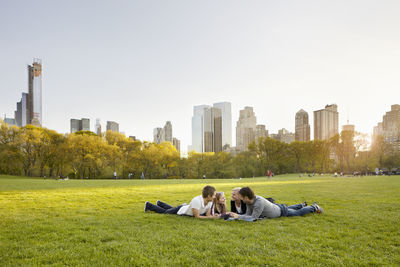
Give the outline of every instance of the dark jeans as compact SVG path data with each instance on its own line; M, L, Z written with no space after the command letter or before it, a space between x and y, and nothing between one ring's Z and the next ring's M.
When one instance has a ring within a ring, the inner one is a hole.
M316 211L314 207L312 206L308 206L304 207L303 208L301 204L293 205L288 207L287 205L283 204L276 204L280 207L281 211L281 216L285 216L289 217L294 216L302 216Z
M176 214L183 205L180 205L176 207L173 207L167 204L160 201L158 201L158 205L154 205L154 204L148 202L147 207L149 210L154 211L157 213L166 214Z

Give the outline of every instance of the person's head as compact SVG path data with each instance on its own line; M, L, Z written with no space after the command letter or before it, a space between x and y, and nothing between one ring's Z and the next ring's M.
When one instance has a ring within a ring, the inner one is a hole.
M238 187L235 187L237 188L233 188L232 191L231 199L234 201L239 201L240 199L239 194L239 190L242 188Z
M254 202L255 196L254 192L253 191L250 187L244 187L239 190L239 194L240 198L244 203L248 204L252 204Z
M222 214L227 212L226 203L226 199L224 193L225 192L217 192L214 201L213 199L214 206L216 210L219 214Z
M216 194L216 198L215 198L217 203L221 205L226 204L226 199L224 193L225 192L217 192Z
M215 197L216 193L216 189L212 186L211 186L208 185L204 187L202 191L202 196L204 199L208 201L212 201Z

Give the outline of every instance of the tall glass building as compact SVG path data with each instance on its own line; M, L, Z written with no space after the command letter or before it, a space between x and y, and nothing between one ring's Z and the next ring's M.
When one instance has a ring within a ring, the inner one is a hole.
M193 107L192 128L192 143L191 150L193 150L199 153L205 152L204 151L204 136L203 121L204 113L207 108L211 107L207 105L198 105L200 106L195 106Z
M221 109L222 115L222 146L228 145L227 144L232 147L232 120L231 103L229 102L221 102L213 104L213 108L217 108Z

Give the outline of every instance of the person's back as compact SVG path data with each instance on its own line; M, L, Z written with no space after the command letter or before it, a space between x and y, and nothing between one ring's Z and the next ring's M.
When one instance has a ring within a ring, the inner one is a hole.
M193 216L193 212L192 209L196 209L199 210L199 214L202 215L206 213L207 211L211 209L212 203L213 202L210 202L206 205L204 205L204 199L201 194L198 196L194 197L189 204L190 205L185 205L181 207L177 213L179 215L184 215Z
M239 219L244 219L249 217L249 216L253 218L253 219L264 218L276 218L281 216L281 211L280 207L273 203L260 196L256 195L253 204L247 203L246 206L246 214L242 215L239 216Z
M309 206L305 203L294 205L289 206L289 207L285 204L275 204L260 196L254 194L253 190L249 187L245 187L239 190L240 199L246 203L247 209L246 214L240 215L231 212L230 215L235 219L239 219L248 221L252 221L256 220L260 218L277 218L283 216L289 217L294 216L302 216L313 212L322 214L323 210L315 201L313 205Z

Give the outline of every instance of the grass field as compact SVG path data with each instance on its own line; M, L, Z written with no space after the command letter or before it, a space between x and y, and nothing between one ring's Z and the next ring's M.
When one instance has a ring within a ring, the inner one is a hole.
M400 265L400 176L382 177L342 178L325 177L299 178L295 175L277 176L268 182L265 178L213 180L107 180L101 181L79 180L59 181L7 176L0 176L0 266L23 265L77 265L86 266L129 265L135 266L152 265L165 266L188 265L210 266L251 265L280 265L293 266L316 265L324 266L339 265L353 266L358 265ZM230 201L230 190L237 186L251 186L258 195L275 197L277 202L291 204L318 201L325 210L324 214L313 214L302 217L282 218L252 222L213 220L201 220L173 215L162 215L143 211L145 200L154 202L158 199L177 205L189 201L201 192L202 187L207 184L215 186L218 191L224 191Z

